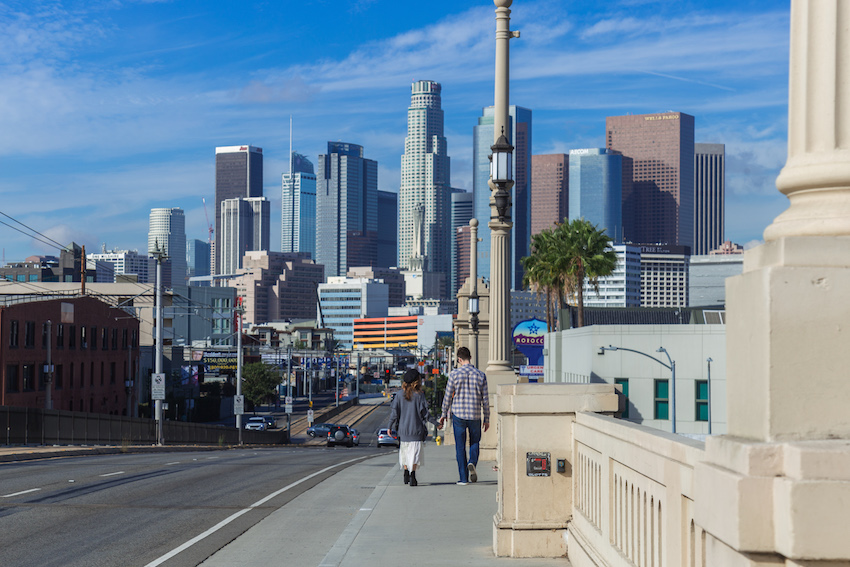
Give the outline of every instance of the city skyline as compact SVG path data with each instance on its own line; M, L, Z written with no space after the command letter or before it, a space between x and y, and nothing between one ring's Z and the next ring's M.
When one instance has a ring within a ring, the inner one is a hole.
M214 0L199 10L189 4L161 2L95 4L74 2L20 4L0 13L0 22L11 32L4 37L4 114L0 116L3 212L62 243L77 242L89 248L144 249L148 210L165 206L185 209L187 238L207 239L202 199L214 201L214 147L245 143L265 148L264 192L272 201L272 223L278 219L281 174L288 172L288 116L294 116L294 150L315 160L328 140L342 139L368 148L370 157L379 163L379 190L398 192L410 80L427 79L441 82L453 187L472 189L472 131L482 108L492 104L492 2L437 2L428 15L387 0L361 2L332 12L319 0L285 8L267 5L237 12ZM605 116L678 111L696 116L696 140L727 145L726 237L741 244L760 239L762 230L788 203L773 185L786 156L788 7L765 1L720 2L693 10L687 3L621 1L594 7L553 1L515 1L511 20L523 36L512 44L511 103L531 109L535 117L533 154L566 153L572 148L604 147ZM57 251L3 226L3 248L6 261Z

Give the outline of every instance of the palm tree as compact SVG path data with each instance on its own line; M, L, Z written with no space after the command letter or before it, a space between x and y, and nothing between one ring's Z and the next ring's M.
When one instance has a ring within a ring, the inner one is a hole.
M554 247L555 237L552 229L544 229L543 231L532 236L531 248L532 254L520 260L524 271L523 285L533 290L539 295L545 295L547 328L550 332L554 330L554 324L555 320L553 303L562 301L564 287L554 269L555 264Z
M578 327L584 326L584 285L589 282L598 295L599 278L610 275L615 269L617 262L616 254L611 247L611 241L603 230L583 218L558 224L552 229L547 229L532 237L532 255L521 260L526 271L526 282L540 288L557 292L560 308L566 307L565 297L575 297L578 310Z

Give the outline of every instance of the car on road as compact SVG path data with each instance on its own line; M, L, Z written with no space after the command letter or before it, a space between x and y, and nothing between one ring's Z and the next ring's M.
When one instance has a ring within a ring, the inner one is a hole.
M264 431L268 428L265 419L260 416L252 416L246 421L244 428L247 430L253 430Z
M327 432L327 446L330 447L341 444L344 444L351 448L354 444L353 437L350 429L344 425L335 425Z
M360 440L360 434L358 430L352 427L349 427L350 432L351 431L354 444L358 446L359 446Z
M267 427L267 429L273 429L277 426L275 417L271 415L266 415L261 417L265 420Z
M330 423L319 423L307 428L306 433L311 437L326 436L328 432L336 424Z
M390 445L396 447L400 447L400 440L396 432L388 429L379 429L377 436L377 446L380 447Z

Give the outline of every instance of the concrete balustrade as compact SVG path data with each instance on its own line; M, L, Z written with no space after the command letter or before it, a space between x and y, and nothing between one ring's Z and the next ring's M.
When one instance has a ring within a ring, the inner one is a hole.
M601 565L620 566L647 566L678 565L692 567L705 567L703 531L694 523L694 468L705 452L701 442L601 415L578 413L573 424L573 507L569 530L569 558L572 565L578 567Z

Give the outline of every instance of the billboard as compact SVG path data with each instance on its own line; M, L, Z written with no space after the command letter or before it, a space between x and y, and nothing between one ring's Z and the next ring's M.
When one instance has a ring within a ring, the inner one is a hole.
M535 318L518 322L512 333L512 339L516 348L528 358L529 365L534 366L543 366L543 352L544 340L547 329L546 322Z

